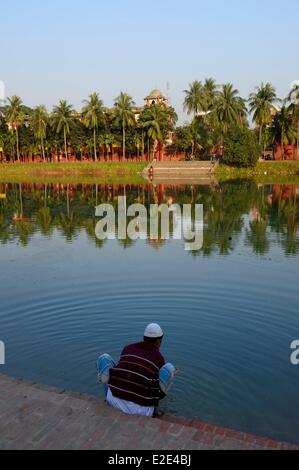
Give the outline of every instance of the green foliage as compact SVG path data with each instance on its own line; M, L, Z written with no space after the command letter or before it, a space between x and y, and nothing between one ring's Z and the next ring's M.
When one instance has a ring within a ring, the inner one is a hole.
M259 128L259 143L261 144L263 139L266 126L270 125L272 120L272 115L275 111L274 104L277 100L276 91L274 87L269 83L262 83L260 87L256 87L256 92L250 94L249 99L249 107L250 111L253 115L253 120Z
M187 124L183 126L176 129L175 142L175 148L177 153L185 152L195 157L200 157L202 153L206 153L213 145L211 134L211 130L209 126L202 117L194 118L191 124Z
M150 108L145 108L140 117L140 121L144 130L146 130L148 136L150 140L155 141L161 142L165 142L170 131L174 130L174 126L177 120L177 116L173 108L166 107L164 104L159 105L153 104Z
M256 137L255 133L247 128L238 126L234 126L229 129L224 142L224 147L225 149L223 159L223 163L229 165L233 165L241 167L254 167L258 160L261 153L261 148Z

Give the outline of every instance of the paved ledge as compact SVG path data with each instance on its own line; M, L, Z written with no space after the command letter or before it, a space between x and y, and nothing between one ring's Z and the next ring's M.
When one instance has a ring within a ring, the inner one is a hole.
M127 416L109 407L101 400L88 396L5 376L0 374L0 450L19 449L84 449L121 450L193 450L250 449L267 450L271 449L280 450L299 450L299 447L222 428L212 426L192 420L188 420L166 415L161 419L157 419Z

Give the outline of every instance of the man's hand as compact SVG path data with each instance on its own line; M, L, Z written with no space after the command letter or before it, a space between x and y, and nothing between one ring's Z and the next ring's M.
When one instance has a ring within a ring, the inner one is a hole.
M176 368L174 375L175 376L176 376L180 373L180 369L178 368Z

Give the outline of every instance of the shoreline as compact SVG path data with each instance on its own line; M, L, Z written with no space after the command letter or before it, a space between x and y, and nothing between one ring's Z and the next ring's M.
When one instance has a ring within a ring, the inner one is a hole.
M268 181L275 182L281 180L285 181L288 180L299 183L299 161L271 161L267 162L258 162L256 166L252 168L242 168L232 167L221 164L216 168L216 177L219 182L235 179L253 179L259 182Z
M144 181L141 174L146 166L146 162L81 162L68 162L66 163L26 163L0 164L0 181L5 183L14 182L24 183L29 182L51 182L90 183L99 181L108 183L116 181L120 183L135 180L139 182Z
M114 182L125 183L144 183L148 181L142 176L142 173L148 165L148 162L69 162L65 163L26 163L0 164L0 182L6 183L15 182L21 183L32 182L51 182L90 183L105 182L110 183ZM215 177L218 182L240 179L253 179L258 182L267 184L283 182L299 184L299 161L274 161L270 162L260 162L253 168L243 168L231 167L221 164L216 168Z
M41 384L31 381L11 377L0 373L1 394L0 399L0 449L5 450L41 449L130 450L299 450L299 446L292 444L237 431L171 415L165 415L161 418L157 419L126 415L106 405L103 400L95 397Z

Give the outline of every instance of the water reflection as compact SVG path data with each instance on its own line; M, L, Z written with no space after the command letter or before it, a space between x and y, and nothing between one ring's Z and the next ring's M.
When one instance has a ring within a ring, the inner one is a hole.
M198 204L204 204L204 244L202 250L192 253L193 256L208 256L214 253L228 255L234 251L241 235L244 234L244 243L257 255L266 255L274 243L280 246L286 255L296 255L299 249L298 225L299 217L299 185L258 185L252 181L232 182L208 186L154 185L134 185L46 184L0 184L0 191L5 197L0 200L0 243L5 244L11 242L17 242L26 247L37 232L51 239L57 229L67 242L72 242L81 232L85 232L90 240L100 249L105 242L98 240L95 235L95 227L98 221L95 215L95 208L98 204L110 202L117 212L117 196L126 196L128 204L139 203L144 204L148 209L150 204ZM147 244L156 250L160 249L171 241L147 239ZM136 243L129 238L118 242L125 248L129 248Z
M290 344L298 335L298 263L299 243L298 185L258 185L251 180L210 186L148 185L0 184L0 201L1 311L1 337L7 346L7 363L2 372L56 386L95 394L99 393L95 375L94 360L98 353L108 351L117 358L123 345L139 339L145 324L152 320L162 324L167 333L163 347L164 356L179 366L182 372L164 405L167 411L199 419L217 425L298 443L299 408L294 405L298 402L299 377L297 368L290 364ZM183 240L101 241L96 238L95 227L99 219L95 215L95 206L108 201L117 209L119 196L125 195L129 204L139 202L148 207L150 203L204 204L204 247L199 252L185 252Z

